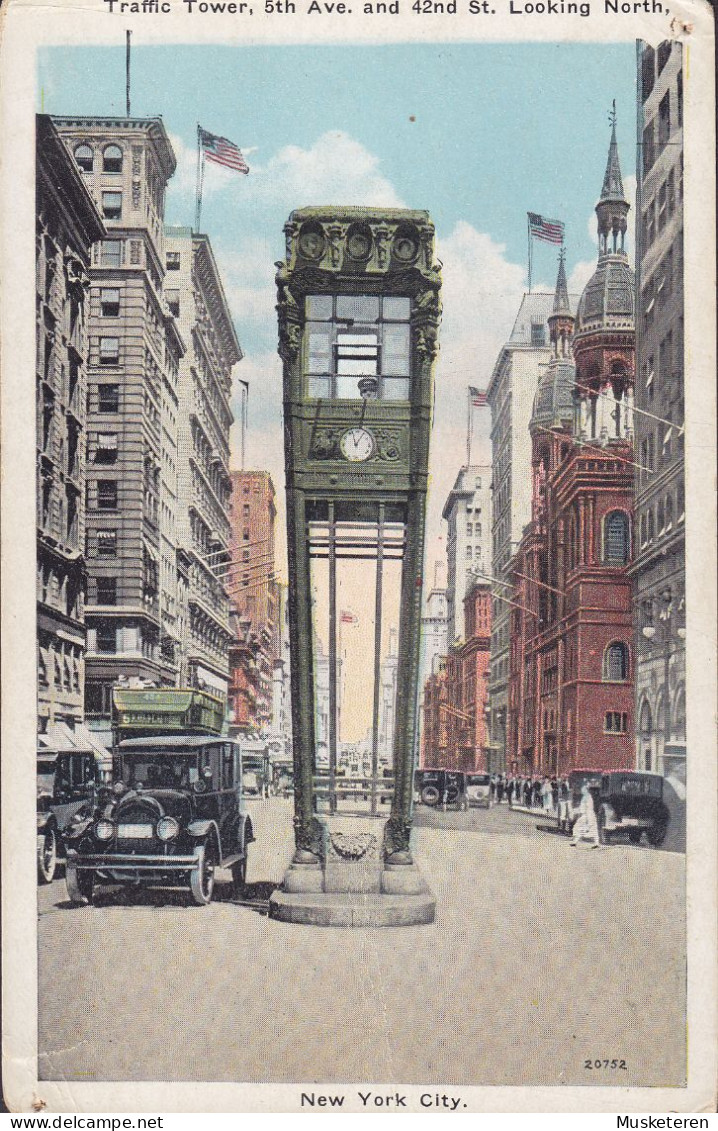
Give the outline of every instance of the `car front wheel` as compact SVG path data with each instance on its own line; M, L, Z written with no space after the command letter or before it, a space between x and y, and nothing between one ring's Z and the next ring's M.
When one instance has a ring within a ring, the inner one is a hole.
M57 867L57 840L54 828L49 828L37 837L37 856L38 878L40 883L48 884L54 879Z
M245 847L245 854L242 859L236 862L232 867L232 878L233 896L237 899L242 899L246 894L247 856L247 850Z
M664 843L667 831L667 824L662 822L654 824L654 826L647 830L647 839L650 845L654 847L658 847Z
M207 843L199 846L197 853L197 861L190 873L190 891L195 904L202 906L207 905L211 902L214 888L215 869L214 856L211 845Z
M70 900L76 904L90 904L93 900L95 874L90 870L78 869L73 862L68 862L66 866L66 884Z

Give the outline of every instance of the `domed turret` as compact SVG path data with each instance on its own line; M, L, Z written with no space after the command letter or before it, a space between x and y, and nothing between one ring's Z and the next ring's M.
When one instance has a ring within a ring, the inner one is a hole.
M577 308L573 347L576 371L574 432L578 437L599 439L603 444L613 440L632 440L635 331L635 281L625 249L625 235L630 204L625 200L616 139L615 101L610 117L612 130L607 163L600 199L596 207L599 241L599 252L596 270L584 289Z

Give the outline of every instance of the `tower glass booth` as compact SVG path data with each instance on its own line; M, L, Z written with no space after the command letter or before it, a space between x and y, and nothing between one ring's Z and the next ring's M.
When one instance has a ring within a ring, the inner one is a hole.
M434 363L438 345L441 282L434 256L434 228L426 211L319 207L293 211L286 226L286 260L277 265L280 355L283 359L295 805L296 851L281 893L272 901L272 914L299 921L321 921L305 909L313 903L342 909L332 921L379 921L389 905L424 901L422 915L406 921L430 921L434 903L413 862L410 848L425 514Z

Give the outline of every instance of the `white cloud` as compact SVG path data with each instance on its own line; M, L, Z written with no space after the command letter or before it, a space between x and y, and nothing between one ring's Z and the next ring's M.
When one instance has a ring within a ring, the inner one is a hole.
M258 167L255 171L262 195L274 200L281 200L289 208L316 203L334 202L343 205L362 204L385 207L402 207L403 203L393 186L381 172L379 159L359 142L343 131L329 131L320 136L308 150L292 144L280 150L264 168Z

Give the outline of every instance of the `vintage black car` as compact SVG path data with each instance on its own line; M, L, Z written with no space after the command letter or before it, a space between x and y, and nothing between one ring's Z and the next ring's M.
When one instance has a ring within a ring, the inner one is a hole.
M241 896L245 890L248 848L254 837L251 821L243 808L241 752L238 744L215 736L179 735L123 740L115 750L112 788L98 790L97 803L89 814L79 813L67 832L66 882L70 899L78 904L91 902L97 885L114 883L187 888L195 904L206 905L212 900L216 867L231 868L235 896Z
M658 847L665 841L669 820L669 811L663 800L663 779L661 775L643 772L619 771L602 775L596 809L601 842L607 844L618 834L626 832L631 843L639 843L644 832L649 845Z
M465 776L463 772L443 769L443 768L416 769L414 777L414 801L431 807L442 808L454 808L458 810L464 810L468 808Z
M58 752L38 751L37 772L37 869L39 882L43 884L50 883L55 877L58 865L65 852L64 837L67 827L78 812L89 803L96 786L97 774L95 758L92 752L76 750Z

